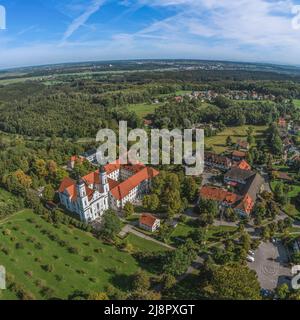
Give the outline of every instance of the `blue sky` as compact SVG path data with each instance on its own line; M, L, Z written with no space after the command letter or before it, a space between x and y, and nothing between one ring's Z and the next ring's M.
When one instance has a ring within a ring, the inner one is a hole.
M0 0L0 4L6 8L6 30L0 30L0 68L63 62L97 60L153 58L189 58L268 62L300 65L300 26L300 5L300 0L29 0ZM296 19L299 12L299 20Z

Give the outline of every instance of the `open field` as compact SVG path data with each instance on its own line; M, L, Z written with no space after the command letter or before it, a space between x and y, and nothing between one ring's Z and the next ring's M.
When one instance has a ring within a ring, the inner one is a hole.
M300 99L294 99L293 101L296 107L300 108Z
M135 112L139 118L143 119L144 118L148 115L154 113L155 109L162 105L160 104L150 104L144 103L142 104L134 104L130 105L127 107L130 112Z
M246 126L234 127L229 127L217 135L212 137L209 137L205 138L205 146L208 147L212 147L213 149L216 153L221 153L227 150L226 141L226 140L228 136L232 136L231 137L234 143L235 142L240 138L246 138L247 133L247 130L250 126L245 125ZM268 128L265 126L251 126L254 129L254 136L257 138L265 133L263 132Z
M8 274L12 276L14 282L38 299L61 298L65 299L76 290L87 292L104 290L107 285L111 284L123 290L129 289L130 281L130 276L141 267L138 261L130 254L122 251L113 246L105 244L88 233L63 225L53 226L29 210L24 210L0 222L1 241L0 246L0 263L5 266ZM145 251L143 252L165 250L154 243L143 240L130 235L128 241L134 248ZM0 299L10 299L17 298L16 293L10 290L6 290L1 293Z

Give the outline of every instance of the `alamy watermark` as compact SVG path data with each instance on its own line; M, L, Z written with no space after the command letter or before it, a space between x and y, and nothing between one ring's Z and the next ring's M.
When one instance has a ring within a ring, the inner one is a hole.
M300 265L295 265L297 266L293 266L292 271L293 279L292 277L291 285L294 290L299 290L300 288Z
M105 165L113 162L117 160L117 149L119 149L119 158L120 164L134 164L139 163L155 165L161 164L166 165L174 164L177 165L185 165L186 175L193 176L197 176L203 173L204 169L204 130L200 129L174 129L170 131L166 129L152 129L149 133L142 129L133 129L129 133L126 120L119 123L119 135L118 140L116 133L110 129L102 129L97 133L96 141L102 143L97 150L97 160L100 165Z
M6 272L5 267L0 265L0 290L2 290L6 289Z
M2 5L0 5L0 30L2 30L6 29L6 10L4 6Z

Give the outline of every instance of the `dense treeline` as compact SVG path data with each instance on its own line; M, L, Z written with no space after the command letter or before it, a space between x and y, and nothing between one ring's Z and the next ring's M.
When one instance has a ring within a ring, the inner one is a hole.
M253 125L266 125L276 120L281 115L291 114L297 111L296 110L292 102L284 103L275 104L270 102L260 102L252 103L234 102L226 99L222 99L224 103L216 102L214 106L207 107L206 105L199 102L191 102L187 100L179 104L175 102L169 103L156 109L154 116L153 115L154 122L157 127L180 128L188 127L194 124L203 123L220 123L228 126Z

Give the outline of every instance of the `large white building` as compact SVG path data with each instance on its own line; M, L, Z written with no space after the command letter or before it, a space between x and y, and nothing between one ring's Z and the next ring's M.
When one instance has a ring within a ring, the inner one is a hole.
M79 215L81 220L87 222L91 222L102 216L104 212L110 208L115 210L119 210L123 208L127 202L133 203L137 200L142 199L143 196L148 193L150 188L152 179L160 173L154 169L141 164L129 165L120 165L117 160L115 163L109 164L96 171L89 174L76 181L66 177L62 182L58 191L61 204L66 207L69 211L73 212Z

